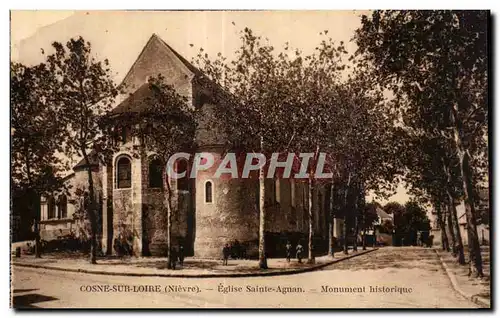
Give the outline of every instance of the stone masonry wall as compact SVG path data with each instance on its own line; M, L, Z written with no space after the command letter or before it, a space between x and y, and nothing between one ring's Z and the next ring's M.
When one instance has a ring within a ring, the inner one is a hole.
M129 246L132 250L134 255L139 256L142 254L142 176L141 169L142 159L133 156L130 152L121 151L115 154L113 161L113 242L122 235L129 241ZM131 161L131 169L132 181L131 188L125 189L116 189L116 164L118 157L126 155Z
M222 249L225 243L230 243L236 240L241 244L246 246L247 255L252 255L257 252L256 245L258 241L258 226L259 222L256 192L258 181L250 179L238 179L212 178L213 170L199 172L196 181L196 213L195 218L196 222L194 252L196 257L201 257L220 258ZM212 182L213 203L205 203L205 182ZM217 162L217 154L214 154L216 158Z

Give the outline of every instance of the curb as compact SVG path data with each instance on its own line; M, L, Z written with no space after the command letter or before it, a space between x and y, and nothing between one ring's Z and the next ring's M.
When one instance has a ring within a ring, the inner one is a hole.
M378 248L374 248L374 249L363 251L335 260L305 268L300 268L282 271L266 272L267 271L248 273L230 273L212 274L212 273L192 275L172 273L125 273L101 271L97 270L77 269L65 268L43 265L18 263L12 262L11 265L16 266L41 269L58 270L58 271L82 273L99 275L118 276L147 277L165 277L188 278L207 278L240 277L276 276L290 275L314 271L333 264L352 258L359 256L378 250Z
M448 266L444 261L437 251L437 250L433 249L441 262L442 267L444 268L447 275L451 282L452 286L456 292L466 299L482 307L491 309L491 305L486 298L475 295L471 295L466 293L462 290L460 288L457 281L455 276L451 271Z

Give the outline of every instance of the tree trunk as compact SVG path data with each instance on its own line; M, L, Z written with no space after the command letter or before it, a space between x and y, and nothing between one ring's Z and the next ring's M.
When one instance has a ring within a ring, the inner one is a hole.
M40 220L41 216L40 201L39 203L40 198L38 194L35 195L38 196L33 198L34 202L34 208L35 214L34 223L35 245L35 258L41 258L42 250L41 244L40 229Z
M35 246L35 258L41 258L41 246L40 231L40 227L39 222L41 218L40 201L40 195L36 189L31 188L29 189L30 211L34 218L33 220L34 224ZM31 170L30 157L27 153L25 157L26 163L27 176L29 187L33 187L32 177Z
M35 237L35 258L41 258L41 248L40 227L40 223L41 212L40 207L39 196L35 190L29 190L29 197L28 195L30 212L33 216L33 230Z
M363 207L362 224L363 229L362 240L362 250L366 250L366 226L365 207Z
M353 251L357 251L357 238L359 230L359 226L358 221L359 220L357 214L355 217L355 229L354 238L353 247Z
M445 213L447 229L449 236L451 240L451 252L454 257L456 257L457 253L456 246L457 246L456 241L456 237L454 227L453 219L450 210L451 212L451 210L448 204L445 208L448 210L443 213Z
M172 234L171 236L172 230L172 192L169 180L168 174L164 172L164 181L166 208L167 206L167 269L171 269L174 268L173 263L174 259L172 257Z
M344 213L343 222L344 220L343 229L343 253L347 255L348 253L348 241L347 228L348 230L347 223L348 219L347 218L347 214L345 210Z
M330 197L329 208L330 206L329 227L328 233L329 239L329 247L328 256L332 257L333 259L334 255L334 250L335 246L334 237L333 232L334 234L334 201L335 189L333 181L333 179L330 188Z
M357 242L359 231L359 216L363 216L364 202L364 191L363 191L361 186L356 187L357 190L357 194L355 202L355 222L354 245L353 250L356 251L358 250L358 240Z
M441 209L441 204L437 203L434 206L436 210L438 223L441 231L441 237L442 249L445 251L450 251L448 237L446 233L445 218L444 220L443 212Z
M259 169L259 268L264 269L268 268L267 262L267 258L265 246L265 225L266 221L265 204L265 167L261 166ZM263 140L262 136L260 140L261 146L261 151L263 148Z
M454 103L452 110L454 137L460 163L460 167L462 178L462 185L464 193L465 215L466 214L469 255L469 276L476 277L483 277L482 260L476 222L476 213L473 200L473 185L471 175L471 169L469 161L469 153L463 143L463 132L462 123L459 118L458 114L459 114L458 104Z
M448 195L449 207L449 212L450 212L453 225L453 229L455 234L455 239L456 237L455 243L456 247L455 250L457 261L459 264L464 265L465 263L464 252L463 242L461 236L456 209L455 202L449 191L447 191Z
M348 255L348 228L347 224L348 218L348 196L351 183L351 174L349 173L347 185L345 186L344 199L344 207L343 205L344 211L344 220L343 229L344 235L343 250L344 254Z
M90 264L96 264L97 248L97 240L96 236L97 228L96 203L95 192L92 173L92 167L85 148L81 149L84 159L87 164L87 168L89 191L89 200L90 200L87 213L88 213L89 218L91 226L91 231L90 260Z
M464 252L463 247L463 242L461 236L459 224L457 216L455 200L452 191L453 179L449 168L447 164L443 161L443 167L447 177L447 181L446 192L448 199L449 207L449 212L451 217L452 231L454 232L455 238L454 246L453 251L453 255L457 257L458 263L462 265L465 264Z
M311 175L308 181L308 188L309 192L308 199L308 206L309 222L309 226L308 249L308 262L309 264L313 264L315 263L314 252L314 243L313 245L314 229L313 225L314 223L313 205L314 185L314 181L312 176Z
M476 278L483 277L482 259L479 239L477 231L476 214L475 207L472 199L473 197L472 183L470 175L469 158L468 154L466 152L462 153L459 152L460 161L460 165L462 172L462 177L465 196L465 211L467 223L467 232L469 255L469 275Z

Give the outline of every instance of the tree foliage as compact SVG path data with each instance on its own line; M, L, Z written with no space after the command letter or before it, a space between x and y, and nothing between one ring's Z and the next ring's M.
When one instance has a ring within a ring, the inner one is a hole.
M64 127L53 119L59 117L61 113L60 106L54 98L54 90L56 79L47 64L40 64L33 66L28 66L18 63L11 63L10 68L11 142L11 188L14 202L13 209L14 214L19 216L25 225L35 224L36 255L40 257L40 239L38 231L40 196L58 190L64 190L59 173L64 167L64 162L56 154L61 151L61 137L64 133Z
M50 71L56 78L54 85L54 98L62 111L59 117L59 124L64 127L63 143L65 152L68 156L76 155L84 158L88 175L88 189L90 198L89 215L91 226L91 244L90 263L96 263L97 243L96 235L97 227L97 206L98 200L93 178L91 165L93 153L99 159L106 162L106 157L112 153L113 145L112 137L104 131L103 119L110 111L118 90L112 79L108 60L100 61L92 54L90 43L81 38L71 39L64 45L58 42L52 43L55 53L47 56L47 64Z
M416 137L431 136L453 145L451 154L458 159L467 218L470 249L470 271L482 277L481 258L477 234L475 208L473 200L475 185L484 174L487 160L485 142L487 129L488 107L488 70L487 36L488 11L445 11L441 10L429 11L376 11L370 16L362 16L362 26L356 31L355 38L359 48L357 53L373 65L373 76L393 93L395 107L403 125L411 128Z

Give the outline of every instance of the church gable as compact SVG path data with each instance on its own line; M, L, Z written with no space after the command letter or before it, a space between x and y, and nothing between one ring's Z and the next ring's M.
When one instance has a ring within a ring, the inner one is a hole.
M154 33L149 40L125 77L122 83L125 87L127 94L132 93L138 89L147 82L149 77L156 76L161 73L165 78L167 84L174 86L178 93L191 99L192 91L191 79L195 75L188 62L186 61Z

